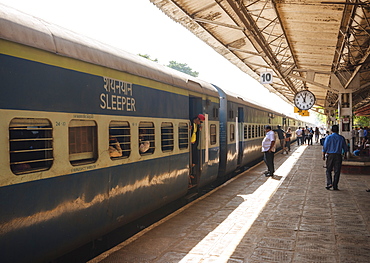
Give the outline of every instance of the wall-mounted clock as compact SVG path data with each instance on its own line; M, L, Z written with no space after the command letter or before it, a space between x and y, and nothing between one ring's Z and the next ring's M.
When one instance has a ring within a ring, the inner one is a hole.
M297 93L294 98L294 103L298 109L305 110L309 110L315 103L316 99L313 93L307 90L304 90Z

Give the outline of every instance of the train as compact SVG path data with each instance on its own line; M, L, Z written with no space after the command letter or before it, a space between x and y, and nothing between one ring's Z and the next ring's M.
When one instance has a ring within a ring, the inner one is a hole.
M275 129L279 124L284 129L291 127L293 131L299 126L306 126L303 122L257 104L226 91L212 84L80 35L11 8L0 4L0 124L0 248L1 262L47 262L167 204L228 175L250 163L262 159L261 142L264 136L264 126L268 124ZM196 173L192 172L192 155L190 137L191 119L202 113L205 119L200 132ZM195 180L189 184L191 174L195 174ZM114 153L114 146L119 147L119 153ZM147 149L141 150L144 140Z

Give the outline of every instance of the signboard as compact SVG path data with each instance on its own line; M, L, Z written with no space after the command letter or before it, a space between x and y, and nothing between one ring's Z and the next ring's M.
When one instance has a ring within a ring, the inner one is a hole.
M294 107L294 113L297 113L301 116L310 116L310 114L308 110L302 110L296 107Z
M310 116L309 111L307 110L301 110L303 111L299 112L299 115L302 116Z
M344 118L343 119L343 123L346 124L350 122L350 119L346 117Z
M260 75L260 83L263 84L269 84L273 83L273 72L269 72L265 71L267 72L262 72Z

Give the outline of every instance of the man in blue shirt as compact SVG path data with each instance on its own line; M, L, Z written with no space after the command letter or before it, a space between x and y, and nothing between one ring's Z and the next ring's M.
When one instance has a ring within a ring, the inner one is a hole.
M339 130L339 125L333 125L331 131L332 129L332 134L326 137L324 143L322 153L323 151L323 160L325 160L325 155L327 155L326 162L326 170L327 184L326 189L329 190L332 186L334 190L339 190L338 187L339 180L342 162L342 154L344 153L345 157L348 150L348 148L344 137L338 134ZM334 170L334 182L332 179L332 170Z

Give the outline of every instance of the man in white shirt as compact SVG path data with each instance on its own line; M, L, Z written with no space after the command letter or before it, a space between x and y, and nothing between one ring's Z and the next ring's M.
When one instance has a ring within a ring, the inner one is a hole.
M359 143L357 144L362 145L364 138L364 131L363 127L360 127L359 131L358 129L359 139Z
M302 130L300 126L295 132L296 132L297 138L297 145L300 146L298 145L303 144L303 141Z
M274 154L276 150L275 144L276 140L275 138L275 134L272 130L270 125L266 125L265 127L266 135L262 142L262 151L264 154L264 160L268 169L269 170L265 172L265 176L267 177L269 176L273 176L275 171L274 166Z

